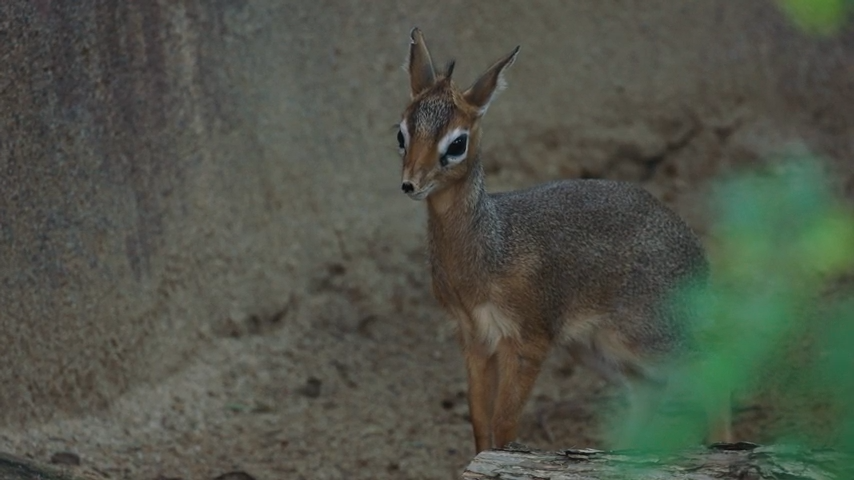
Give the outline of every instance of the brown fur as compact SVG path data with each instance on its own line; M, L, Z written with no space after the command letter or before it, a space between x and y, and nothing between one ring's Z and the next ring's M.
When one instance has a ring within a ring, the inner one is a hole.
M502 74L514 61L519 48L490 67L468 90L460 91L450 77L451 69L437 77L421 32L413 29L409 65L412 100L403 115L402 127L409 135L402 153L404 190L417 199L427 198L429 249L434 296L457 320L468 374L470 412L477 451L505 445L516 438L518 419L551 346L557 342L569 346L577 357L612 380L637 385L656 385L662 382L659 367L675 354L688 350L685 325L691 313L677 306L666 309L662 299L685 279L706 280L707 265L702 245L681 219L641 188L629 183L593 180L555 182L516 192L487 194L479 155L480 121L502 83ZM464 157L442 166L439 142L456 128L468 131L468 146ZM728 406L719 402L709 406L714 440L729 440Z

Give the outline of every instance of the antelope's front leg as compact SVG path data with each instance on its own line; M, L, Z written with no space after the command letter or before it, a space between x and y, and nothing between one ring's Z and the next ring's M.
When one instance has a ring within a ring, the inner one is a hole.
M539 374L543 362L548 352L548 339L521 340L506 338L500 342L496 353L498 373L497 388L497 395L495 401L495 409L492 418L495 446L501 448L516 439L519 418Z
M489 449L492 445L492 438L491 434L496 372L496 357L482 347L472 345L465 348L465 355L467 371L469 412L475 441L476 453Z

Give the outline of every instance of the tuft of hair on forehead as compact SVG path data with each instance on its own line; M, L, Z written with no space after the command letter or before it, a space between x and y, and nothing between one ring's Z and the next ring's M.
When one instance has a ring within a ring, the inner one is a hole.
M454 116L457 108L455 104L453 95L447 85L438 84L432 91L430 91L415 102L407 117L407 122L411 130L420 134L435 135L439 132L444 129Z
M451 79L455 66L456 61L452 59L447 64L445 68L445 73L444 75L446 79Z

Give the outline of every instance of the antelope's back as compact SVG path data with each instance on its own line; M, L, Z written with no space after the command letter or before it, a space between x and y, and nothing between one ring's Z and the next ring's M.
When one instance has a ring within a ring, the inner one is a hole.
M676 317L690 315L671 302L671 294L688 282L706 283L708 275L708 265L702 244L687 224L674 212L641 187L632 183L602 180L570 180L544 184L524 190L491 195L502 220L501 230L504 241L504 265L497 265L499 270L521 271L515 263L521 259L527 263L526 270L537 287L545 317L559 318L567 311L598 312L615 312L644 322L677 323L686 320ZM660 324L649 328L662 329L681 330L681 326Z

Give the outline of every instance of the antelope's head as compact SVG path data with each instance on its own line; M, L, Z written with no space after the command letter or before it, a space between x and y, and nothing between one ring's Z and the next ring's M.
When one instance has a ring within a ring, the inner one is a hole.
M421 200L433 193L466 178L477 157L480 134L480 121L498 92L504 88L503 73L514 61L519 50L518 46L508 55L491 66L467 89L461 91L452 80L454 61L450 62L441 74L437 72L420 30L416 28L412 30L407 68L410 78L411 101L403 113L397 134L399 150L403 160L402 169L402 191L414 199Z

